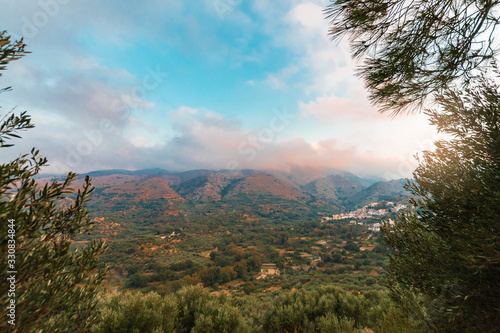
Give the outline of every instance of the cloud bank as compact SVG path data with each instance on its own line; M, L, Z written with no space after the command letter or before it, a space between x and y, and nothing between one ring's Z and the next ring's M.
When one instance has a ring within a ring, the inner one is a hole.
M250 2L227 1L217 2L205 0L196 5L185 2L150 0L141 3L117 1L42 0L38 2L20 0L15 2L1 1L5 17L2 28L19 37L25 37L32 54L10 65L0 84L14 86L14 91L2 95L2 114L13 108L29 111L38 127L23 134L24 139L0 157L0 162L5 162L36 146L51 161L46 173L79 172L115 168L134 169L158 167L174 171L202 168L217 169L245 168L290 170L295 167L344 169L361 175L377 175L389 178L407 177L415 165L413 153L429 147L434 134L423 116L403 117L392 120L368 103L362 82L353 75L355 64L350 60L345 44L332 44L327 37L328 22L324 20L322 11L329 2L325 0L257 0Z

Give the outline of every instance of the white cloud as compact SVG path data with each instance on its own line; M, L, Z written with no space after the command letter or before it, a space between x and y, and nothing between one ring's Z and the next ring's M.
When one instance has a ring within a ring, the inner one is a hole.
M284 89L288 87L290 79L291 80L293 76L293 75L297 73L299 69L297 66L293 66L286 67L282 69L277 73L273 74L268 74L267 79L266 77L265 83L272 87L274 89Z

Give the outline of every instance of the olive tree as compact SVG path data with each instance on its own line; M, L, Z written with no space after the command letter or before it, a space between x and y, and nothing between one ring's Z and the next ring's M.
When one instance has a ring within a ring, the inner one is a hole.
M93 220L86 209L86 205L93 191L89 178L85 178L85 185L76 191L71 185L78 175L70 172L62 182L54 180L41 186L33 177L47 164L47 160L39 154L38 150L34 149L29 154L25 154L7 163L0 164L0 251L2 255L0 261L0 293L1 297L0 318L0 330L16 332L85 332L93 323L96 290L104 277L105 270L96 270L98 256L105 250L104 242L93 241L81 250L74 249L72 245L75 238L91 230L93 226ZM20 131L34 127L29 116L24 112L19 115L9 112L0 122L0 150L13 148L13 140L20 138ZM6 32L1 32L0 37L0 74L11 61L19 59L26 54L25 45L22 41L12 42ZM2 92L11 89L6 87Z

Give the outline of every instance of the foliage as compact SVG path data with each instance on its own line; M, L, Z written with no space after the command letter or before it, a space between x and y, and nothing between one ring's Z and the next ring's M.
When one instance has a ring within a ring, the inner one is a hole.
M496 54L495 29L500 22L495 11L500 1L467 0L461 1L443 0L410 1L400 0L332 0L326 11L327 18L331 19L330 37L335 40L347 35L351 44L352 54L354 58L363 58L363 65L359 67L359 75L364 78L372 101L395 114L421 108L429 97L442 94L448 87L458 83L466 83L480 71L485 69Z
M210 221L198 220L198 215L191 213L189 225L172 218L163 223L162 213L144 206L141 211L149 217L146 223L136 221L133 209L118 218L106 210L94 211L104 220L92 234L83 238L88 240L105 236L110 247L100 261L113 267L113 278L106 281L109 285L157 292L174 291L185 285L201 283L216 290L220 288L234 292L260 292L266 288L286 286L290 288L301 281L301 273L322 281L340 280L342 274L356 271L357 277L351 281L355 290L379 289L386 255L370 250L382 241L362 225L349 225L349 221L337 221L333 223L306 222L284 225L262 220L258 224L238 221L222 225L209 226L213 231L208 233L201 228L216 219L228 219L224 212L216 213ZM286 279L276 280L271 275L257 281L252 280L260 276L263 263L273 263L280 269L280 276L287 275ZM116 233L106 233L110 224L120 225ZM162 236L160 230L167 229L169 235L176 229L176 236ZM245 287L247 281L252 281L255 288ZM365 279L372 275L369 286ZM146 229L137 230L147 224ZM345 251L345 246L351 250Z
M98 325L94 328L94 332L212 332L364 332L372 331L392 333L401 332L415 332L414 327L402 313L394 308L386 293L370 292L363 295L353 294L332 285L320 286L311 286L299 291L278 291L271 294L231 297L211 295L199 285L184 288L174 293L170 293L162 297L154 292L145 294L125 292L121 293L105 294L100 299L98 309Z
M281 293L275 297L271 307L267 310L263 323L264 332L364 332L367 327L376 328L383 327L388 318L392 318L400 315L392 307L386 296L372 293L366 297L352 294L337 287L329 285L312 288L302 289L297 292ZM407 321L405 324L401 323L397 324L399 331L411 332L412 328Z
M242 324L242 319L238 309L231 306L226 298L222 296L216 298L205 291L200 285L192 287L186 287L180 290L176 295L178 302L179 313L178 324L178 332L199 332L214 333L223 332L227 333L232 332L238 332Z
M239 310L229 304L225 297L216 297L203 290L202 286L190 286L182 289L174 294L170 294L163 297L155 293L144 294L128 292L104 295L99 302L98 313L98 323L93 332L153 332L193 332L220 333L241 332L243 322Z
M9 147L13 145L6 142L13 138L20 138L17 132L35 127L31 122L31 118L24 112L19 116L12 114L4 116L0 124L0 147ZM2 75L2 71L6 70L8 63L19 59L29 52L25 50L26 45L24 44L22 39L19 41L11 41L11 38L5 30L0 33L0 78ZM10 90L12 87L6 87L4 88L0 88L0 93Z
M360 251L360 247L355 243L351 240L349 240L345 243L347 244L343 247L348 251L353 252L358 252Z
M75 194L70 184L78 177L71 172L62 183L53 180L41 188L34 179L40 168L47 164L47 160L39 155L38 151L33 149L30 155L26 154L8 163L0 165L0 252L4 254L1 259L0 284L1 305L0 316L3 320L0 325L1 330L10 329L14 332L31 332L35 330L54 332L63 332L85 330L92 325L95 292L104 276L104 271L95 272L98 255L104 251L104 243L94 240L85 248L75 251L70 247L74 238L91 230L93 223L85 206L93 190L87 177L84 187ZM12 115L3 120L0 126L0 137L1 149L13 145L5 143L8 138L19 138L18 132L33 127L30 117L23 113L19 116ZM26 53L22 41L12 43L4 31L0 36L0 70L5 70L7 62L21 58ZM15 327L7 323L7 305L15 299ZM13 275L7 272L7 267L12 271L17 271L15 275L15 297L9 289L12 285L4 282ZM15 247L15 253L9 252Z
M151 293L144 295L128 292L116 294L107 294L101 297L98 308L99 314L97 318L98 324L92 331L97 332L117 333L126 332L159 332L174 332L175 324L175 320L177 316L177 304L175 298L171 297L162 297L155 293Z
M403 215L394 228L388 228L384 238L393 252L390 256L390 287L402 303L419 304L411 300L420 300L427 308L421 312L420 320L427 323L430 329L442 332L494 332L499 330L500 324L500 259L500 161L500 94L498 85L483 79L476 86L470 87L461 92L451 91L438 99L443 111L428 111L431 121L441 131L448 135L449 139L436 142L436 151L426 151L414 173L415 183L408 185L409 189L420 198L413 203L420 208L419 212Z
M30 52L25 50L26 44L24 44L23 39L16 41L12 41L10 35L8 35L7 31L1 31L0 34L0 78L2 75L1 71L6 70L7 66L9 62L17 60L23 57ZM11 89L11 87L0 88L0 93Z
M497 13L499 1L451 1L333 0L326 12L332 23L330 34L334 40L348 34L354 57L364 57L359 73L365 80L371 100L382 107L382 111L390 110L396 113L424 108L431 99L439 109L427 111L432 123L451 139L436 142L436 150L425 152L414 174L416 183L406 185L418 199L412 200L420 211L402 215L395 227L386 227L385 240L393 252L390 257L389 287L397 300L408 312L418 317L424 330L444 332L498 331L500 326L499 240L500 152L499 123L500 93L497 85L484 79L485 74L497 74L495 30L499 22Z

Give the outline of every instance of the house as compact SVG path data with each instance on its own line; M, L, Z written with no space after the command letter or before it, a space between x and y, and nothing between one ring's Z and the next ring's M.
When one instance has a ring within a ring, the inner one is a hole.
M262 276L275 275L279 275L280 273L279 268L273 263L263 263L261 267L261 272Z

